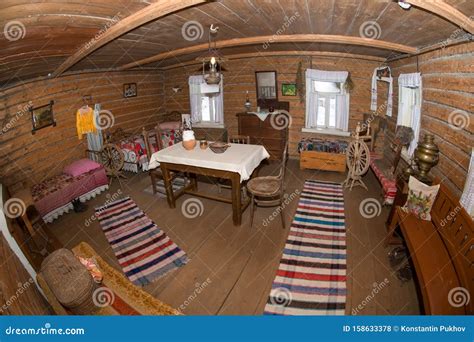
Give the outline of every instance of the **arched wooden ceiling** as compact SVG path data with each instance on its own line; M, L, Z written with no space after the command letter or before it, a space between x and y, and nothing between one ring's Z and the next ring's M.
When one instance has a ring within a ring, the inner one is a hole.
M141 67L163 68L188 63L200 53L206 44L208 28L211 24L217 24L220 28L217 38L225 54L267 54L272 51L293 53L299 51L363 55L381 59L404 53L412 54L421 49L447 40L452 41L473 32L474 0L406 0L414 5L410 10L402 10L395 1L385 0L223 0L217 1L183 0L150 0L146 1L116 0L71 0L65 1L43 0L1 0L0 5L0 26L2 33L0 40L0 87L24 82L37 77L55 76L64 72ZM183 36L182 29L192 22L201 30L195 39Z

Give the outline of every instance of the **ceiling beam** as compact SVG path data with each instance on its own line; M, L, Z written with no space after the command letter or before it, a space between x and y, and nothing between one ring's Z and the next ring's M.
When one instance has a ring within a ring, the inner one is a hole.
M407 2L417 7L425 10L435 14L443 18L460 27L469 33L474 34L474 23L472 19L468 17L458 10L452 6L441 0L408 0Z
M354 58L362 60L373 61L382 63L386 61L386 58L367 55L337 52L323 51L308 51L292 50L290 51L266 51L262 52L242 53L227 55L225 55L226 60L243 59L247 58L264 57L321 57ZM201 64L201 62L195 60L185 61L187 62L178 63L170 65L160 68L161 70L165 70L174 69L174 68Z
M311 34L295 34L291 35L274 35L239 38L217 41L216 44L217 48L221 48L241 46L263 44L269 46L274 43L325 43L351 45L363 46L388 50L411 54L417 52L416 48L400 44L374 39L364 38L356 36L333 35ZM155 62L169 58L208 50L208 44L204 43L161 53L153 56L123 65L117 69L124 70Z
M142 25L170 14L205 2L207 0L183 0L179 1L173 0L163 0L152 4L119 21L114 25L108 28L101 34L97 38L93 38L84 44L82 48L65 60L53 73L54 77L58 76L89 55L96 50L124 34L141 26Z
M430 45L419 48L416 54L404 54L392 57L387 59L386 62L390 62L406 58L420 55L429 52L436 50L443 49L448 47L471 42L470 41L470 38L466 37L458 37L460 38L456 38L448 40L447 40Z

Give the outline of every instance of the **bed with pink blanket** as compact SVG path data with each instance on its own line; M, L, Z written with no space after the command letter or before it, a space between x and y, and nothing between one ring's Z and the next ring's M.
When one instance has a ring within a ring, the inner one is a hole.
M56 219L61 215L68 212L73 209L72 200L79 199L82 203L88 200L108 189L108 179L104 168L101 165L91 170L87 170L80 174L62 173L33 186L31 191L35 206L41 215L44 221L49 223Z

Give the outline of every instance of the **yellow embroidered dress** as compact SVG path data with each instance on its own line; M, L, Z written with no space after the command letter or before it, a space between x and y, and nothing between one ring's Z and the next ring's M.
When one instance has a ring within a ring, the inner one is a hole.
M97 133L96 126L94 120L94 113L93 109L87 106L88 107L83 107L79 109L76 114L76 123L77 131L79 139L82 139L83 134L92 133Z

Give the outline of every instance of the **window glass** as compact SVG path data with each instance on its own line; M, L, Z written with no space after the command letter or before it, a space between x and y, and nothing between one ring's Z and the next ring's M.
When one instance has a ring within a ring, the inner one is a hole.
M326 118L326 98L319 98L318 101L317 121L317 126L325 126Z
M333 129L336 125L336 99L335 97L331 97L330 99L329 108L329 127L333 127Z
M204 121L211 121L211 114L210 109L211 111L210 102L210 98L206 96L202 96L201 99L201 109L202 115L201 120Z

